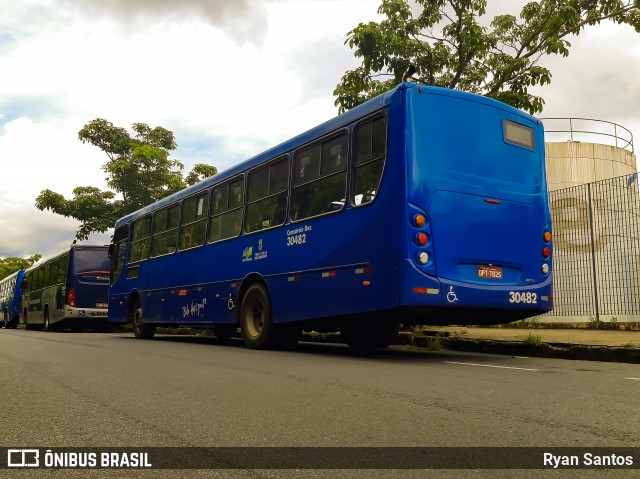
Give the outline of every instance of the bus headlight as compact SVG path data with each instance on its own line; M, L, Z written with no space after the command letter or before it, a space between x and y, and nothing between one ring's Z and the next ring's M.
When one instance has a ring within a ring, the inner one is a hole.
M418 255L418 260L420 264L424 265L428 263L429 259L429 255L425 252L420 252Z
M541 269L544 275L549 273L549 265L547 263L543 263Z

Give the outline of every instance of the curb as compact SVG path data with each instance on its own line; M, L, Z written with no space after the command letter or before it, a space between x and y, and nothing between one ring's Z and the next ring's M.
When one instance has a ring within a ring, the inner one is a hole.
M593 346L562 343L543 343L538 346L529 345L521 341L476 339L468 339L456 337L441 337L439 340L443 348L450 350L496 354L580 360L611 362L640 363L640 348L630 348L611 346ZM433 336L418 336L408 343L404 343L428 349L434 340Z

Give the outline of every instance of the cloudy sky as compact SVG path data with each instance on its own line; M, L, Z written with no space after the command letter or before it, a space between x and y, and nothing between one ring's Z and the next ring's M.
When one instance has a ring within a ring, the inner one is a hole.
M77 131L91 119L104 118L126 129L137 121L173 130L179 146L172 156L184 163L186 168L203 161L224 169L336 115L332 92L343 73L359 64L344 41L347 32L361 22L377 19L377 0L0 0L0 257L54 253L72 242L78 222L34 209L34 200L41 190L49 188L70 198L73 187L91 185L106 189L100 167L107 159L99 149L78 142ZM626 27L603 25L587 29L579 38L573 39L570 57L545 61L553 75L552 85L538 91L547 101L542 117L586 117L618 122L640 138L640 35ZM516 13L525 0L491 0L489 14ZM108 235L94 235L89 242L106 243Z

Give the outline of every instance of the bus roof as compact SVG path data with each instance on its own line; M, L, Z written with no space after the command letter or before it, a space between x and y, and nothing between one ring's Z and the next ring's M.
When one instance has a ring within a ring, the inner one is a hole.
M531 119L531 116L515 108L493 99L468 92L440 87L430 86L407 82L403 83L388 91L361 104L317 126L279 144L213 176L144 207L119 219L116 223L116 227L131 220L156 210L211 186L240 174L268 160L273 159L335 130L345 126L361 118L384 108L394 101L398 93L418 87L421 92L463 98L507 110L515 114Z
M108 249L108 245L93 245L75 244L71 244L70 247L60 251L54 254L41 258L24 271L28 272L42 265L67 253L73 249Z

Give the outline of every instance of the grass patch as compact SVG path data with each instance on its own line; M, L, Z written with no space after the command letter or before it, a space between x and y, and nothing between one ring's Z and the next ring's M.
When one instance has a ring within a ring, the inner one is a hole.
M518 339L523 341L526 344L530 346L539 347L543 342L541 336L536 334L530 333L525 334L527 335L522 335L518 336Z
M438 351L442 349L442 337L443 337L442 333L437 333L436 336L430 337L428 338L427 343L427 349L431 351Z

